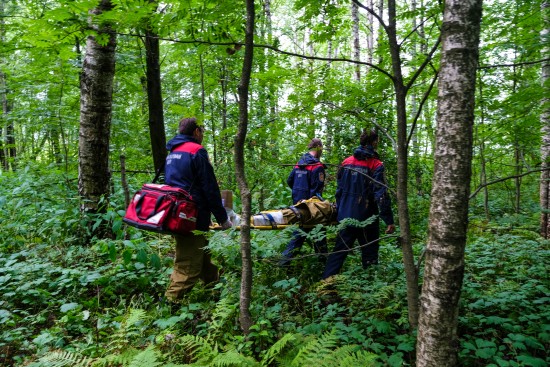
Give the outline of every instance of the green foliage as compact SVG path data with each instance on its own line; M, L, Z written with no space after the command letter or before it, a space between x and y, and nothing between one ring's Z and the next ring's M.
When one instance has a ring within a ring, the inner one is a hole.
M294 229L251 232L254 278L251 306L254 322L249 335L243 337L238 324L241 259L238 231L214 232L209 245L215 262L226 271L213 290L198 284L180 306L170 306L161 301L173 260L172 238L127 228L122 222L124 207L119 173L121 155L125 155L130 192L153 177L144 81L145 55L141 34L146 26L160 35L162 85L167 136L174 134L180 117L198 115L209 129L204 141L222 188L235 191L235 210L241 205L233 170L233 144L239 113L235 98L241 72L244 8L234 1L182 1L112 0L113 9L95 17L88 13L98 0L52 0L44 1L3 1L0 51L0 72L8 108L1 116L0 131L13 122L18 171L0 173L0 365L86 365L109 366L249 365L276 366L414 365L415 335L408 330L404 272L398 243L383 238L380 265L363 271L357 251L349 255L342 273L327 284L318 283L323 267L308 244L287 270L276 265ZM390 188L396 185L394 90L389 76L363 64L361 80L355 80L356 64L291 57L258 45L266 45L314 57L352 58L350 2L301 0L296 2L271 2L271 19L257 6L257 34L245 158L253 212L291 205L290 191L285 181L291 166L304 153L310 137L320 136L326 144L322 160L329 163L324 197L334 201L336 165L352 153L361 129L377 126L382 133L379 149L386 166ZM470 202L471 223L459 326L461 364L465 366L540 366L548 364L548 243L538 237L538 176L530 175L517 182L505 181L489 186L486 205L482 191ZM499 1L485 5L478 85L472 190L482 185L481 168L484 163L487 182L539 166L539 102L542 97L536 60L540 57L540 1ZM113 189L104 214L88 218L80 213L78 193L79 78L86 37L94 34L87 24L111 23L117 33L116 71L110 146ZM408 199L415 254L420 254L426 241L432 170L437 87L427 97L411 138ZM396 13L404 77L408 81L440 34L441 3L433 2L412 8L410 3L400 2ZM363 48L361 58L391 74L388 44L379 25L370 26L366 12L361 12L360 37L374 36L374 49ZM410 85L407 108L409 124L438 66L437 53L429 68ZM307 233L310 242L325 236L333 245L338 226ZM91 229L103 225L113 230L112 239L91 238ZM489 65L514 63L515 67L484 67ZM520 205L515 201L519 187Z
M91 366L92 359L69 351L54 351L41 358L36 362L29 364L29 367L86 367Z
M318 281L323 268L307 244L290 268L278 268L277 262L294 228L283 231L253 231L254 281L251 309L255 322L248 337L242 336L238 324L240 277L239 232L215 232L209 244L214 260L226 270L221 281L211 290L198 283L183 303L174 308L159 301L166 287L172 262L172 240L169 236L155 235L120 226L115 232L117 238L83 240L76 234L87 233L83 222L72 218L79 211L68 207L66 197L77 194L57 170L44 171L28 168L17 175L3 174L0 181L2 241L0 248L0 350L2 360L15 365L33 363L37 365L76 364L100 366L161 365L249 365L253 366L284 365L382 365L397 366L414 363L415 335L408 332L405 283L400 248L387 240L382 240L380 265L362 270L358 250L349 255L342 273L326 284ZM473 220L466 255L466 270L459 327L461 362L469 366L485 365L534 366L545 364L549 340L547 284L548 243L531 230L537 227L534 215L504 215L493 222ZM112 210L97 220L109 221L114 227L121 215ZM331 244L337 228L328 227L326 233ZM313 232L311 240L322 233Z
M550 315L548 311L547 264L549 260L548 242L538 239L534 240L521 236L506 234L499 235L486 235L475 240L469 247L467 261L468 267L463 296L460 326L464 337L460 354L465 363L474 363L478 361L492 361L500 366L524 365L529 366L544 365L546 356L545 350L549 340L547 331L549 327L547 321Z

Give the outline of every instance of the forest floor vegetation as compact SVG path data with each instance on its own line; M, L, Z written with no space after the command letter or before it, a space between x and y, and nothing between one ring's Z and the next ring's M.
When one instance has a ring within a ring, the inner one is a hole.
M76 191L61 174L39 174L26 171L0 177L0 366L389 366L414 366L415 334L409 331L404 271L399 247L394 237L382 242L379 265L362 270L358 250L347 258L343 273L325 282L319 281L323 268L311 248L304 246L303 256L293 261L290 269L277 266L279 255L291 236L292 229L280 231L253 231L254 282L251 310L255 322L248 337L243 335L238 325L240 274L239 234L235 231L216 232L211 236L210 246L214 261L224 269L222 281L210 288L198 284L178 305L163 301L173 260L173 240L170 236L147 233L123 226L118 192L111 199L112 208L97 218L95 225L108 223L114 234L112 239L90 239L80 213ZM549 242L538 236L536 215L527 213L510 216L504 215L489 222L472 217L466 253L466 268L460 308L458 352L462 366L548 366L550 338ZM415 250L420 257L425 240L419 230ZM334 229L328 231L329 248L333 245Z

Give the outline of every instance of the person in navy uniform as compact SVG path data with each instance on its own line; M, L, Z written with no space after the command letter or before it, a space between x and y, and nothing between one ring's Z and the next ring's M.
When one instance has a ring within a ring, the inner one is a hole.
M387 226L386 233L391 235L395 230L394 220L391 205L391 201L385 184L384 165L375 150L378 144L378 134L374 131L363 131L360 137L360 146L356 148L352 156L345 159L339 169L337 176L337 188L335 197L337 205L337 218L339 222L346 218L352 218L363 222L372 216L379 215ZM379 218L364 227L347 226L338 233L334 250L328 257L322 280L340 272L348 253L357 239L361 248L362 267L366 268L371 265L378 264L379 238Z
M323 151L322 141L317 138L313 138L308 145L308 152L303 155L290 173L287 179L287 183L292 190L292 196L293 204L316 196L321 199L325 181L325 166L319 161ZM282 258L279 263L280 266L288 266L291 260L299 251L307 238L301 232L295 231L292 236L291 240L282 254ZM320 255L320 259L324 262L327 251L326 238L314 243L314 249L316 253ZM304 233L310 232L313 228L303 228Z
M184 118L180 121L177 135L167 143L167 148L170 152L166 158L165 173L165 183L171 186L181 187L186 190L192 195L193 201L197 203L198 211L196 229L205 232L209 230L212 213L223 229L231 228L232 224L223 205L220 190L206 150L201 144L204 136L204 127L199 125L195 117ZM164 295L170 301L176 301L182 298L201 279L207 284L219 281L219 271L217 266L212 263L209 251L204 249L209 244L205 234L190 234L186 235L175 235L176 244L174 266L170 279L170 284Z

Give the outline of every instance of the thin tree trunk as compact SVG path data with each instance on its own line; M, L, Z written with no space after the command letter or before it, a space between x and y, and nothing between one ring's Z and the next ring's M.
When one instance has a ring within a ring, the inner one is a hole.
M3 127L3 122L7 121L7 117L9 112L9 108L6 78L5 79L5 74L0 71L0 88L2 107L2 125L0 125L0 160L1 166L5 171L9 170L9 161L7 151L7 139L5 133L7 129Z
M367 62L371 64L372 64L373 60L374 50L374 16L370 11L367 15L368 23L368 32L366 36L367 49ZM374 0L368 0L368 6L370 9L374 9ZM368 68L367 71L368 73Z
M421 196L423 195L422 182L422 175L423 171L421 167L420 151L417 130L418 128L411 130L412 138L411 137L412 148L413 168L416 190L417 195ZM410 95L411 116L415 116L418 112L418 102L417 91L413 90ZM415 37L412 41L412 52L411 56L413 59L417 57L418 43ZM417 4L416 0L412 0L411 7L413 14L416 14L417 8ZM417 20L416 15L413 15L412 22L412 29L417 29Z
M146 66L147 86L148 106L149 118L148 116L150 138L153 158L155 171L160 170L163 165L167 155L166 146L166 136L164 124L163 105L160 68L160 53L158 36L151 28L150 24L145 32ZM150 3L156 3L156 0L149 0Z
M521 184L522 180L520 176L522 172L521 147L520 149L519 144L516 140L514 152L515 170L515 174L516 176L514 180L515 185L515 200L514 207L515 213L520 213L521 208L520 203L521 205Z
M102 198L108 199L110 174L109 169L109 150L112 104L112 97L115 61L116 35L109 26L90 21L90 26L96 30L98 34L107 36L106 45L99 44L94 36L88 36L86 44L86 51L81 78L81 94L79 144L79 193L82 199L81 206L81 211L94 213L105 210L106 206L101 202ZM99 14L112 8L110 0L102 0L97 7L91 11L92 16Z
M481 0L447 0L445 4L444 17L442 25L442 56L439 80L435 159L429 223L429 236L427 245L416 352L418 367L432 366L437 367L443 366L450 367L458 365L458 340L457 336L458 306L464 271L464 257L468 220L468 207L471 173L476 72L479 53L479 38L482 4Z
M246 0L246 7L247 15L245 37L245 47L243 65L241 79L238 87L239 103L239 122L238 131L235 140L235 165L236 177L241 194L242 215L241 216L241 247L242 271L240 297L240 315L239 319L242 331L246 335L250 333L250 328L253 324L250 308L252 288L252 264L250 234L251 195L246 178L245 172L244 149L248 124L248 99L250 79L252 70L254 49L253 50L254 34L254 19L255 15L254 0Z
M397 124L397 200L399 216L399 222L401 237L401 242L407 286L408 316L411 328L416 328L418 323L419 305L418 274L415 265L411 239L410 218L408 204L408 154L407 131L406 97L407 91L404 84L401 67L400 48L397 39L396 28L396 7L395 0L388 0L388 14L389 20L386 29L388 36L392 61L394 87L396 94Z
M7 163L8 163L7 167L11 167L11 171L16 171L17 164L16 160L17 156L17 152L15 138L14 125L12 121L9 121L6 127L6 137L5 142L6 140L7 154ZM8 105L7 110L8 115L11 109L10 104L8 99Z
M6 163L7 163L5 149L5 139L3 134L4 130L3 121L7 114L7 89L5 75L0 69L0 95L2 107L2 119L0 125L0 167L5 170L7 166ZM4 17L0 17L0 42L4 43L5 25ZM5 14L5 5L4 0L0 0L0 14Z
M61 143L63 150L63 154L62 158L65 164L65 171L68 172L69 168L69 161L68 144L65 132L63 121L62 107L63 101L65 82L64 77L60 86L60 90L59 97L57 105L58 106L57 111L58 130L60 135Z
M356 3L352 3L351 6L352 24L353 24L352 28L353 46L354 56L354 60L360 61L361 55L360 41L359 24L359 8ZM355 80L360 82L361 78L361 67L358 63L355 67Z
M483 191L484 193L483 199L483 203L486 221L490 219L490 214L488 202L489 202L489 195L487 185L487 176L486 169L487 163L485 157L485 146L484 139L480 138L479 143L480 171L480 185L484 187ZM482 79L478 77L479 91L479 95L480 111L481 117L479 125L483 126L485 122L485 112L484 99Z
M7 121L5 127L0 125L0 162L4 170L8 171L11 167L12 172L16 170L16 160L17 152L15 144L15 138L13 121L6 118L5 121ZM2 106L2 113L3 117L7 117L11 110L11 105L8 96L8 87L5 74L0 71L0 90ZM5 37L5 26L4 17L0 17L0 42L3 42ZM0 0L0 14L4 14L5 0Z
M540 227L541 235L545 238L550 238L550 171L548 170L550 167L550 63L548 60L550 53L550 18L550 1L546 0L541 3L541 11L543 23L541 33L541 43L544 45L541 56L546 59L542 66L541 78L542 94L543 98L541 102L542 106L540 118L541 124L542 145L541 146L541 167L542 171L540 185L541 229Z
M221 129L224 130L227 128L228 108L228 78L227 71L225 65L222 65L220 73L220 83L222 95L221 117L222 123ZM220 144L220 146L224 146L224 147L228 146L227 137L224 135ZM230 162L230 156L228 155L223 156L218 158L221 162L224 157L226 159L228 166Z

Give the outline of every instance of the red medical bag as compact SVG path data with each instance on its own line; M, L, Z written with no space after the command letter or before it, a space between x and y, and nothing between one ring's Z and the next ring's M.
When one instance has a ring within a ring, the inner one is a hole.
M196 205L193 201L191 195L184 189L162 184L144 184L142 187L134 196L126 211L123 221L132 226L145 230L162 233L177 234L186 234L196 229L196 219L198 210Z

